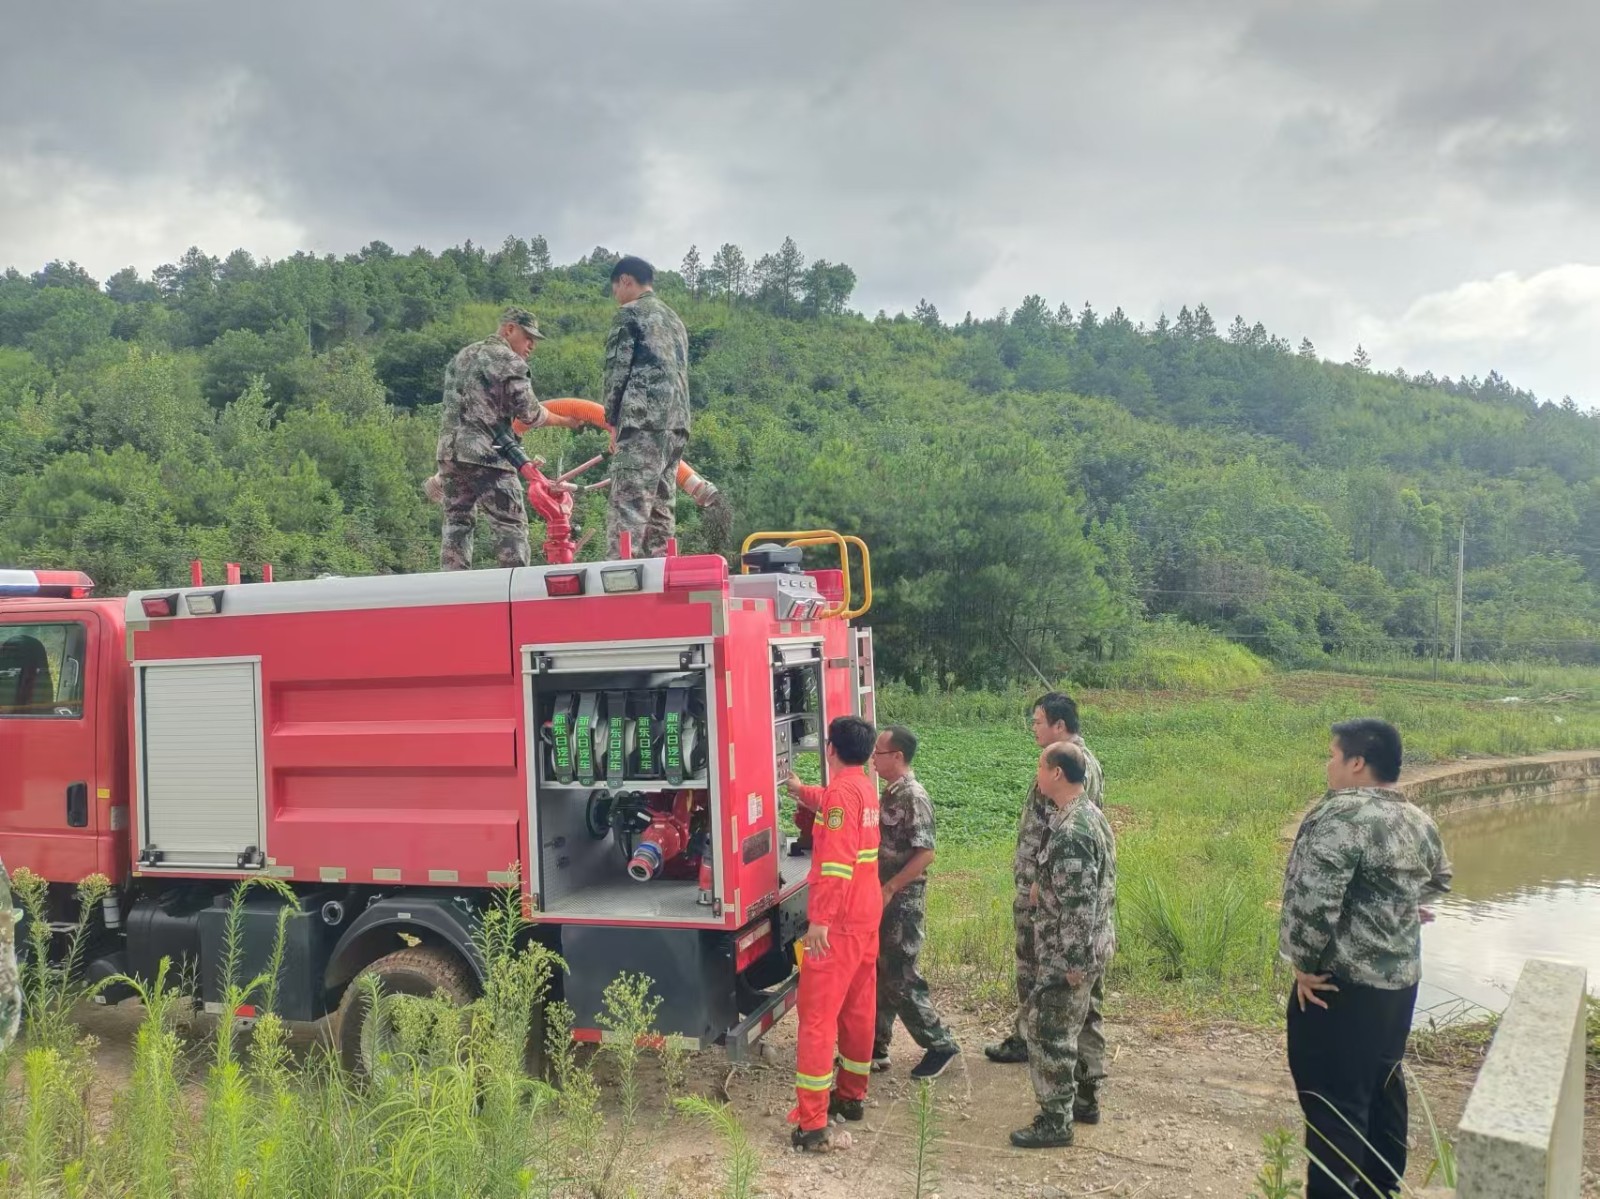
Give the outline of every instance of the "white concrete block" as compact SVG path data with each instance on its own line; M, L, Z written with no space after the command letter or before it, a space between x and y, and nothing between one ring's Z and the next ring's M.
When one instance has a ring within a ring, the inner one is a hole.
M1457 1142L1459 1199L1579 1199L1581 1185L1584 1095L1586 970L1579 966L1535 959L1527 962L1497 1031L1461 1121Z

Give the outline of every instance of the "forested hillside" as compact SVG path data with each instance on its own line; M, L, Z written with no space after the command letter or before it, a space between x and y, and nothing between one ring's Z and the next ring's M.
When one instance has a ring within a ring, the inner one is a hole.
M690 328L695 422L688 458L731 496L737 528L832 526L862 534L872 546L879 594L874 616L883 667L917 685L979 685L1119 654L1142 620L1166 614L1213 627L1286 664L1389 649L1424 656L1451 642L1457 535L1467 528L1465 655L1600 661L1600 423L1571 404L1542 403L1502 382L1375 375L1362 360L1338 366L1240 319L1220 330L1202 305L1142 328L1123 316L1023 299L1014 312L951 323L925 303L912 314L868 319L845 309L856 278L844 264L810 263L789 243L754 262L727 245L703 264L696 252L659 287ZM491 332L500 302L530 303L550 337L531 362L540 395L597 395L611 253L599 248L572 267L555 267L538 239L404 255L376 242L354 256L257 261L241 250L220 261L195 250L146 279L127 269L101 284L70 263L0 276L0 565L82 567L108 591L182 580L190 557L274 563L280 578L433 569L439 518L419 490L432 465L441 369L457 347ZM570 465L604 447L600 434L535 433L529 448ZM689 505L680 506L688 549L704 546ZM592 496L579 524L604 524Z

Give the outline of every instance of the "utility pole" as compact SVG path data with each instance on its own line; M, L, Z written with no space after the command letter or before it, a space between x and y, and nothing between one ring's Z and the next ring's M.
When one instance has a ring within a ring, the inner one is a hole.
M1438 619L1438 592L1434 591L1434 682L1438 682L1438 627L1441 623Z
M1456 609L1454 651L1454 660L1458 665L1461 661L1461 652L1463 609L1464 554L1465 542L1465 521L1463 520L1460 529L1456 578Z

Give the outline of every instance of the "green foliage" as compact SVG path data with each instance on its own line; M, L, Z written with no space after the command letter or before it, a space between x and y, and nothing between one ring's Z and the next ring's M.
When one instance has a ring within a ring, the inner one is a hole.
M1137 626L1115 655L1088 662L1075 673L1072 683L1099 689L1205 692L1246 687L1263 680L1269 664L1245 647L1203 627L1185 624L1169 616Z
M725 1143L727 1151L723 1188L718 1199L752 1199L761 1161L731 1104L718 1104L699 1096L685 1096L676 1101L679 1111L702 1120L718 1133Z
M1263 1139L1264 1162L1255 1180L1255 1186L1248 1199L1293 1199L1302 1194L1300 1152L1294 1134L1285 1129L1279 1128L1267 1134Z
M1250 686L1211 693L1083 692L1078 695L1086 738L1106 768L1106 807L1118 841L1118 950L1112 965L1111 987L1175 1007L1252 1019L1282 1016L1277 937L1285 834L1297 815L1321 789L1329 725L1359 712L1391 720L1405 732L1408 762L1425 762L1475 753L1510 755L1591 746L1600 738L1600 673L1591 672L1587 698L1564 698L1558 703L1501 704L1504 688L1351 678L1324 674L1273 674ZM927 962L942 981L1003 1001L1013 985L1012 856L1018 815L1038 758L1026 721L1038 689L920 696L893 686L878 696L882 719L908 722L921 739L915 768L937 805L940 845L930 888Z
M87 877L76 887L77 917L65 935L64 952L52 953L55 938L48 901L48 884L36 872L20 867L11 877L14 894L27 918L26 943L17 947L24 999L24 1022L30 1042L55 1052L64 1059L71 1057L79 1046L77 1033L70 1016L78 1003L93 996L107 984L86 984L81 973L92 919L99 904L111 891L110 879L98 872Z
M328 1046L319 1045L299 1064L289 1052L284 1022L269 1010L255 1023L245 1055L236 1050L246 1031L225 1013L198 1061L182 1051L176 1017L184 1001L164 960L153 982L120 977L144 1002L144 1020L135 1037L131 1079L112 1097L80 1043L57 1049L52 1007L30 1006L25 1051L9 1061L15 1085L0 1097L0 1180L7 1195L66 1197L111 1195L145 1199L261 1199L282 1195L423 1197L427 1199L609 1198L638 1193L637 1165L624 1151L637 1145L637 1092L626 1078L657 1038L649 979L624 974L607 993L607 1029L620 1035L604 1049L625 1077L616 1127L607 1131L597 1080L576 1056L568 1011L558 1004L548 1023L562 1092L522 1072L530 1014L543 1003L558 959L535 943L513 885L491 903L476 932L487 973L482 997L461 1009L446 1000L384 995L370 976L362 977L391 1032L362 1081L344 1074ZM243 883L232 893L225 932L222 1009L227 1013L242 1002L270 1003L293 894L276 882ZM255 885L271 888L286 902L268 972L242 980L241 915ZM730 1194L749 1195L760 1161L737 1125L709 1112L728 1138ZM23 902L33 911L43 891L21 870ZM105 1099L112 1101L109 1126L94 1116ZM88 902L98 899L92 879L79 890Z
M917 1084L911 1106L913 1125L913 1199L923 1199L937 1188L938 1175L936 1151L939 1134L937 1108L934 1088L931 1080L923 1080Z
M1543 403L1500 380L1408 378L1330 364L1239 318L1223 334L1203 304L1144 328L1118 312L1070 311L1029 295L1012 312L946 327L932 305L870 321L846 310L856 277L847 265L806 257L789 238L771 252L749 254L730 243L657 279L690 330L694 465L722 489L739 521L736 532L827 525L864 536L874 552L879 668L921 690L994 687L1043 675L1146 690L1250 683L1253 660L1141 626L1149 616L1206 627L1266 660L1303 667L1356 658L1428 663L1451 639L1455 537L1467 526L1466 657L1600 663L1600 549L1586 532L1600 522L1600 422L1570 404ZM109 592L181 580L187 559L272 561L280 578L427 570L436 562L439 513L419 492L433 465L442 369L462 344L489 334L503 302L532 304L549 336L530 362L539 395L598 395L601 345L613 311L605 283L616 253L601 247L565 268L552 265L542 237L403 254L376 242L345 258L297 254L269 264L239 250L220 260L194 248L147 279L123 270L101 287L72 262L0 275L0 563L84 568ZM530 449L569 466L600 449L603 437L557 431L530 436ZM685 503L679 515L685 550L720 549L718 528ZM576 513L581 527L598 528L605 499L588 494Z

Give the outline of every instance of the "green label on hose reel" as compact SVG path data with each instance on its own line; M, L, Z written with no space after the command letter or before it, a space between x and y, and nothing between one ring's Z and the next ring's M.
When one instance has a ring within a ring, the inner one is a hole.
M572 768L569 718L567 713L557 711L552 720L553 757L555 771L562 781L570 780Z
M665 769L681 776L683 767L681 752L681 733L682 713L670 711L666 714L664 723Z
M608 741L607 768L608 778L619 785L623 778L625 766L624 719L621 715L608 716Z
M592 734L589 717L578 717L576 725L575 739L577 752L576 756L577 772L584 783L593 782L594 772L592 746Z

